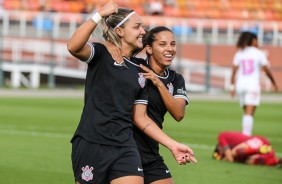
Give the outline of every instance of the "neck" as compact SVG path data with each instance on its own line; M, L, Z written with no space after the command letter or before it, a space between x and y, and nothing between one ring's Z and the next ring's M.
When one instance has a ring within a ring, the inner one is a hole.
M160 76L164 76L165 75L165 71L166 67L163 66L156 63L157 62L151 61L149 59L149 64L151 68L156 74Z
M122 52L122 56L128 58L126 59L130 59L131 54L132 50L132 48L130 46L126 45L124 47L123 45L121 50Z

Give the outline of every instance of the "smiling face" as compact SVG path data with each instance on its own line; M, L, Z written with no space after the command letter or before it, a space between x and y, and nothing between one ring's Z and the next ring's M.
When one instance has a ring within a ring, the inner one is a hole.
M140 49L143 47L142 38L144 37L145 33L145 31L143 27L143 24L139 15L135 13L124 23L123 27L118 27L116 30L117 34L120 36L122 45L122 48L125 48L131 51L135 49Z
M151 46L147 45L146 48L147 54L149 54L150 61L150 65L152 66L157 65L163 69L171 65L172 61L175 56L176 52L176 42L173 33L169 31L161 31L163 32L156 33L155 36L154 40Z

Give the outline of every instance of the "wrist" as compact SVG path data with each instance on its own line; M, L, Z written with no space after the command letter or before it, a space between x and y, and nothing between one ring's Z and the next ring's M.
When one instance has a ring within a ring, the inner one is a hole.
M235 85L233 84L232 83L229 87L230 92L231 91L234 91L235 89Z
M96 24L100 24L99 23L102 19L102 17L99 12L96 12L91 18Z

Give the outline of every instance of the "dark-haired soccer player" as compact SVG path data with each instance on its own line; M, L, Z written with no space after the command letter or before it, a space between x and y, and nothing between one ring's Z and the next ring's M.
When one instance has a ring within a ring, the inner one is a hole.
M248 136L243 134L239 132L231 132L225 131L227 132L221 132L218 136L218 143L212 155L214 159L219 160L225 160L231 162L239 162L249 164L258 165L262 165L275 166L281 164L282 160L275 156L275 152L273 148L269 142L265 137L261 136Z
M248 135L252 135L254 116L256 108L260 103L261 90L260 83L260 73L262 69L270 80L274 87L274 90L277 92L278 88L271 72L268 66L268 61L265 54L258 47L258 42L257 37L254 33L248 32L242 32L238 40L237 45L238 50L234 56L233 61L232 73L231 78L230 85L230 92L231 96L235 96L235 90L238 95L240 103L240 105L243 109L242 126L242 133Z
M167 27L160 26L153 28L147 32L145 39L143 40L147 56L146 60L134 57L132 58L138 63L140 63L143 70L143 76L147 79L149 79L147 87L148 97L149 101L147 111L148 116L161 128L163 123L165 114L169 112L176 121L181 121L185 114L185 108L188 103L188 99L186 93L185 82L182 75L169 68L171 65L176 54L176 41L173 32ZM134 127L134 137L138 147L144 171L144 183L147 184L153 183L160 184L172 184L173 180L170 171L164 162L163 158L159 152L159 143L150 138L136 127ZM112 51L112 55L115 55L112 50L116 49L108 45L108 50ZM118 58L118 50L117 53L114 57Z

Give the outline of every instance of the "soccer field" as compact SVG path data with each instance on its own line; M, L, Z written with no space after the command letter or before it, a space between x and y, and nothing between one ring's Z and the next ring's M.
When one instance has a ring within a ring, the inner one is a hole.
M79 97L73 98L59 98L55 97L43 98L39 97L35 98L25 97L0 97L0 183L11 184L19 183L24 184L67 184L74 183L72 172L70 156L71 156L71 147L70 140L75 130L80 117L83 105L83 98ZM165 132L178 141L188 144L193 149L199 163L182 166L178 166L167 149L161 147L161 151L172 174L176 184L215 184L222 183L235 184L239 183L246 184L282 184L282 168L262 166L253 166L212 160L211 156L216 140L218 132L225 130L241 130L241 115L242 113L237 101L217 101L191 100L189 105L186 110L186 115L184 120L179 123L173 121L171 117L167 115L164 126ZM257 110L255 117L254 134L259 134L267 137L272 144L279 157L282 157L282 103L268 103L264 102Z

